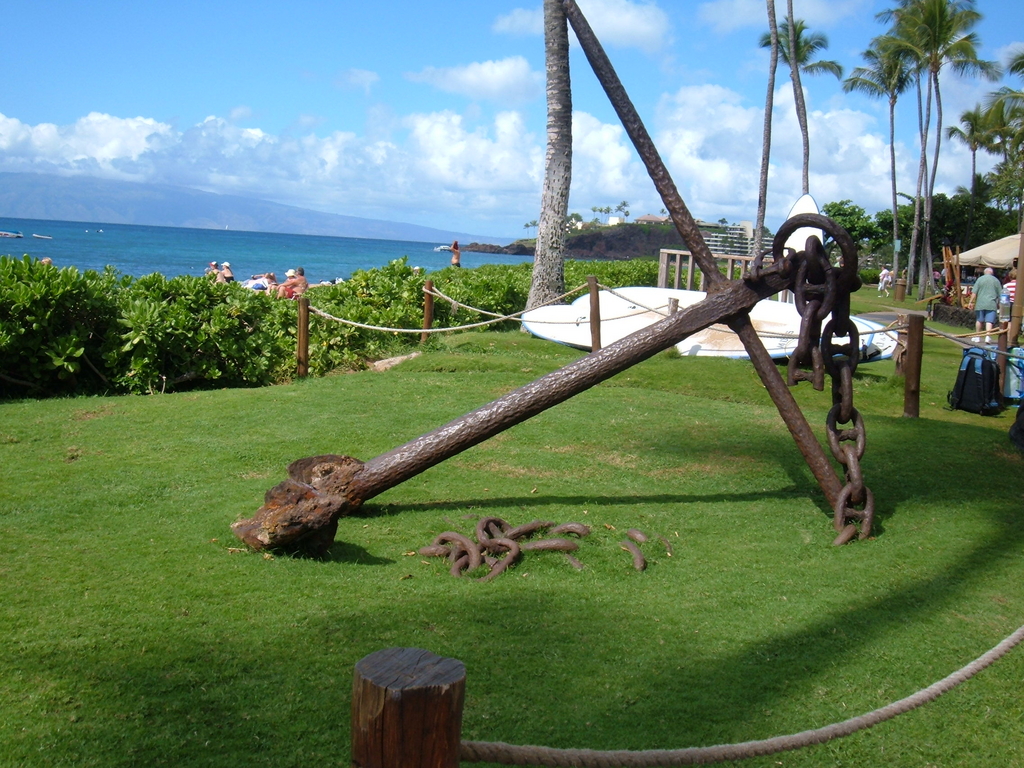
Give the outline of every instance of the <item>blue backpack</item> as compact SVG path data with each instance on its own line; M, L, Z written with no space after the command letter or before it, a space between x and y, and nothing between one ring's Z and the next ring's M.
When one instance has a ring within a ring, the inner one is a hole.
M1020 348L1009 349L1006 364L1006 372L1003 391L1004 398L1012 400L1019 401L1024 397L1024 349Z
M983 415L992 415L998 412L1001 406L999 398L999 370L990 353L986 350L976 347L965 350L954 387L948 394L947 399L952 410L963 410Z

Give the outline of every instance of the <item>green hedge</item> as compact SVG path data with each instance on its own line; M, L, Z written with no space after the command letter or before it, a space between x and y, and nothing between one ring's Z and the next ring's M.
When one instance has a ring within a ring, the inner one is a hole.
M102 273L46 265L27 256L20 259L0 256L0 398L105 393L153 393L194 388L257 386L288 380L294 373L298 305L232 284L217 284L205 277L180 276L169 279L157 273L134 279L108 269ZM412 329L422 327L423 285L429 277L443 293L462 303L504 316L526 306L533 265L488 265L474 269L446 268L428 275L412 270L404 257L380 268L355 272L346 283L309 288L310 304L332 315L372 326ZM314 316L310 325L310 370L313 375L361 367L367 361L406 351L418 343L418 335L376 331L345 325ZM566 285L573 289L594 273L601 283L612 286L656 284L657 263L639 261L565 262ZM473 311L442 301L435 302L435 327L448 327L473 323L486 318ZM512 320L497 327L518 327Z

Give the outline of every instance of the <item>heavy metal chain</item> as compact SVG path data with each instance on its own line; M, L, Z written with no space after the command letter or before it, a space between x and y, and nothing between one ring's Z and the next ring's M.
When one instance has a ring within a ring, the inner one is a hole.
M863 419L853 402L853 379L861 354L858 329L850 318L850 294L862 285L857 272L857 249L847 232L826 217L809 214L788 219L774 239L772 250L776 263L783 262L785 271L795 271L794 293L796 306L802 318L798 343L789 360L788 383L792 386L802 380L810 380L816 390L823 390L825 372L831 377L833 403L826 420L828 443L833 455L845 470L845 484L834 506L835 545L845 544L858 534L861 540L871 536L874 512L874 496L864 483L860 462L865 450L866 437ZM831 266L821 241L815 236L808 237L803 251L794 252L783 247L792 232L803 227L819 228L834 239L842 254L839 266ZM831 318L822 331L821 324L831 313ZM846 344L836 344L838 338L847 338Z

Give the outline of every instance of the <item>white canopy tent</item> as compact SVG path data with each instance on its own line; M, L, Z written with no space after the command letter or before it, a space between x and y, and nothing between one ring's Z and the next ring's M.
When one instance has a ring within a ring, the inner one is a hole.
M1018 256L1020 245L1020 234L1015 234L971 249L960 254L959 263L963 266L972 266L991 267L1001 269L1007 269L1013 266L1013 262Z

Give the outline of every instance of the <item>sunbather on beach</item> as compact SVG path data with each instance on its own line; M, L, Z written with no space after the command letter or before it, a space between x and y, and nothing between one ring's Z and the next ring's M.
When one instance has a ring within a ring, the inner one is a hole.
M231 265L227 262L223 262L215 280L216 283L227 283L234 282L235 278L231 269Z
M298 269L289 269L286 273L286 281L280 284L277 289L277 298L295 298L303 294L308 288L308 283L304 275L303 268L299 267Z

